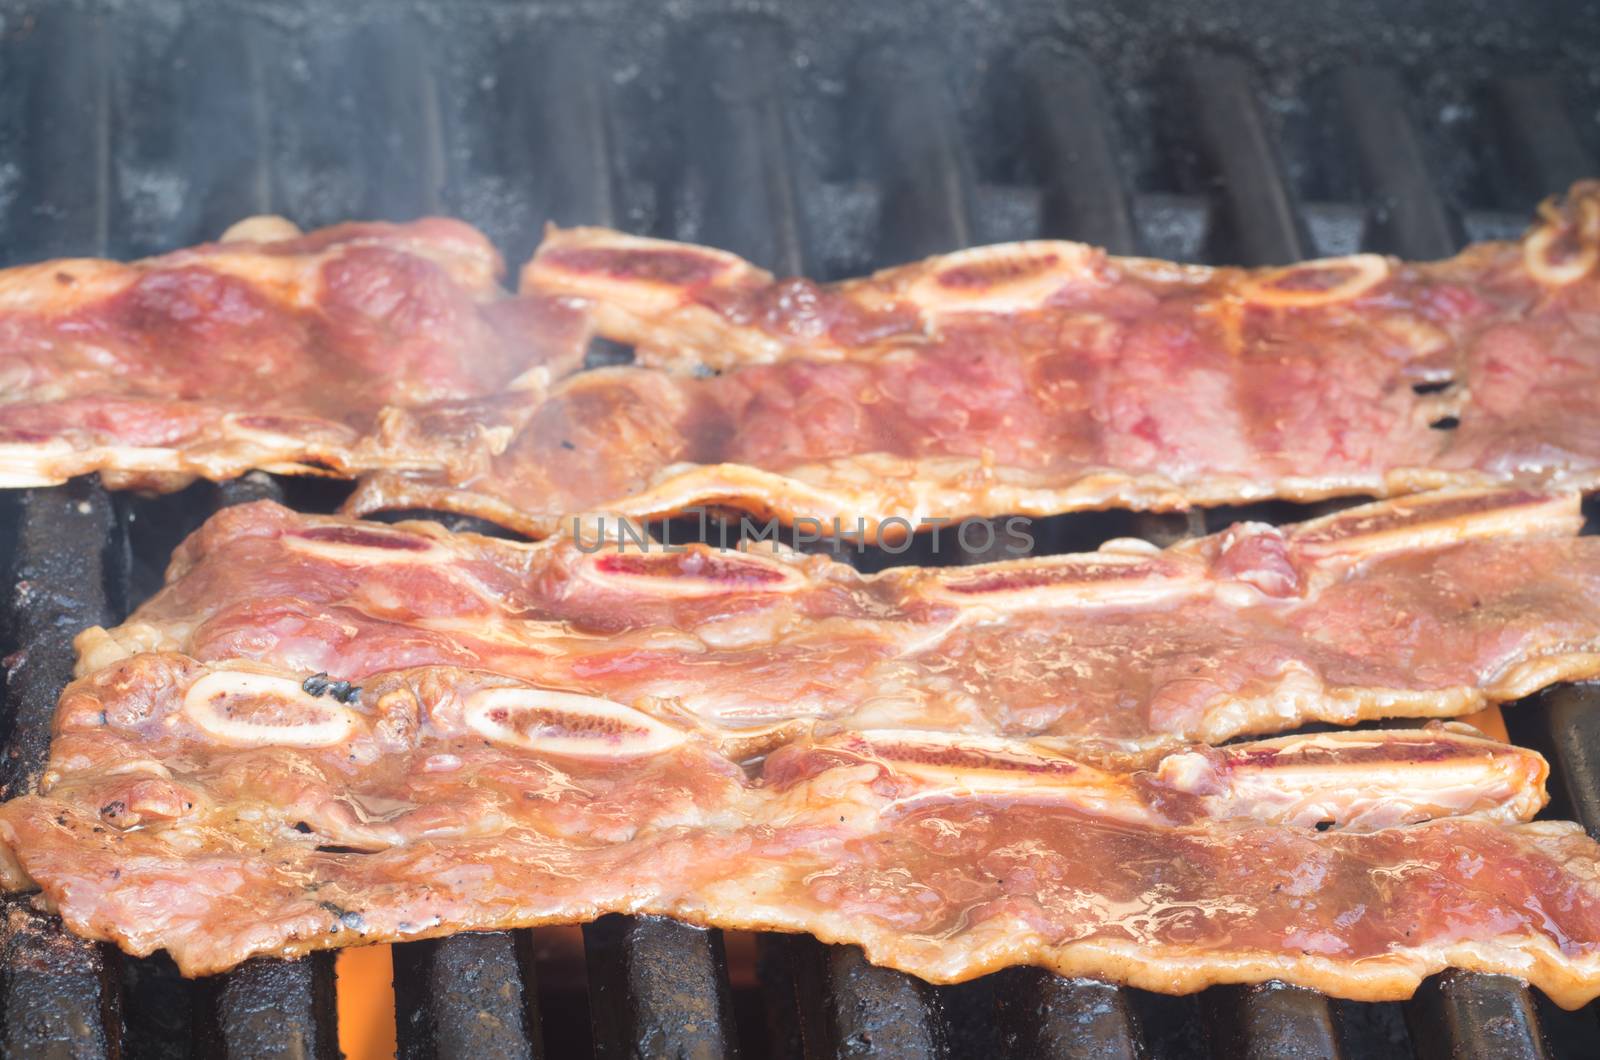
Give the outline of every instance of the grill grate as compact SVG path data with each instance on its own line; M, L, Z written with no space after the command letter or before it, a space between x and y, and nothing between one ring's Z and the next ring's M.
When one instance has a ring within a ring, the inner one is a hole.
M464 1057L510 1057L540 1054L541 1038L530 933L498 931L463 935L398 947L395 951L395 986L399 1028L398 1043L401 1057L459 1056Z
M147 252L212 236L242 214L277 208L309 223L446 210L485 226L514 263L530 254L543 221L600 223L723 245L777 271L834 275L990 240L1051 236L1086 239L1120 252L1262 264L1368 247L1422 258L1521 229L1531 200L1597 171L1590 150L1597 83L1571 73L1534 75L1476 64L1438 89L1441 71L1377 51L1341 68L1302 78L1290 52L1239 53L1166 35L1151 45L1172 62L1138 62L1083 19L1084 52L992 23L922 24L928 39L898 37L810 4L788 21L748 14L612 29L594 22L555 21L489 6L460 23L424 9L327 26L292 3L269 19L165 5L149 15L0 5L0 242L10 259ZM1512 979L1455 973L1435 977L1406 1005L1353 1005L1273 983L1176 999L1019 968L956 988L934 988L808 938L759 937L760 985L732 990L722 935L651 918L608 917L585 929L588 1021L568 1003L575 985L536 973L532 932L498 932L396 947L395 968L403 1056L539 1056L577 1032L599 1057L773 1055L1280 1056L1388 1055L1534 1057L1581 1054L1596 1013L1561 1014ZM77 940L12 898L0 934L0 1051L25 1056L334 1055L331 958L255 962L203 984L176 983L169 966ZM16 656L6 685L0 792L21 791L41 771L56 693L71 673L70 637L83 626L117 619L155 587L172 545L216 507L268 496L316 510L338 502L339 486L253 477L155 500L109 495L92 480L0 497L0 544L14 546L6 641ZM1552 757L1554 806L1600 836L1600 725L1593 690L1556 689L1508 714L1514 737ZM1128 531L1163 542L1236 518L1238 510L1200 516L1088 515L1044 522L1040 551L1069 551ZM1439 131L1422 121L1406 88L1422 77L1430 120L1464 97L1473 120ZM1584 44L1548 36L1522 49L1571 56ZM934 560L923 543L903 557L866 556L862 565ZM1287 519L1305 511L1282 505L1251 508L1252 517ZM1567 106L1583 100L1592 118L1579 126ZM151 998L181 999L156 1018Z

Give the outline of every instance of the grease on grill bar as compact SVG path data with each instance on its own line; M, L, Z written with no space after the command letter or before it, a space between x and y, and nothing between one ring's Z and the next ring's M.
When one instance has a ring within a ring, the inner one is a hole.
M530 932L523 930L464 934L395 947L394 969L399 1053L404 1058L456 1057L493 1058L539 1057L544 1055Z
M589 995L596 1060L643 1055L696 1057L731 1056L738 1052L728 971L721 933L655 917L625 917L609 915L585 926L583 934L589 975Z
M334 1020L334 962L332 954L320 954L300 960L255 959L227 975L204 981L197 989L196 1044L200 1054L232 1057L304 1057L313 1060L332 1060L339 1056Z
M21 136L8 160L20 160L20 183L7 193L5 227L8 255L38 257L64 253L125 252L124 246L105 247L108 237L123 238L122 219L135 219L139 249L185 244L213 234L244 203L256 204L263 198L306 221L342 213L353 200L358 213L387 207L406 213L412 205L379 189L385 177L396 176L412 193L418 190L412 175L427 174L426 185L440 186L449 208L481 223L500 221L497 233L503 248L516 257L522 249L511 240L532 238L534 226L523 223L526 216L620 224L631 229L650 226L656 189L671 182L671 172L648 172L627 181L615 166L623 145L610 110L626 75L613 80L608 71L638 60L609 53L605 35L587 27L559 27L546 22L502 36L497 53L482 60L487 76L473 68L470 78L485 76L523 85L520 109L504 121L512 129L543 128L539 136L503 135L482 117L461 130L450 129L451 116L427 109L437 105L438 65L425 72L409 60L390 62L375 83L397 89L391 117L403 131L384 173L371 175L358 190L342 184L338 167L294 154L280 161L270 182L263 149L232 151L240 141L228 133L247 126L258 145L269 143L273 128L342 112L341 121L357 121L350 100L297 99L298 111L273 109L283 101L282 88L271 72L283 27L234 17L173 47L171 77L194 90L164 103L187 112L209 101L216 105L213 116L190 124L162 114L145 118L147 128L171 121L182 142L173 150L176 159L210 156L209 165L178 161L172 172L209 177L189 182L186 193L150 194L154 184L122 186L113 157L119 135L110 101L119 44L108 17L52 10L40 15L28 34L28 50L6 41L4 76L30 85L31 92L12 95L9 99L26 100ZM1111 229L1100 235L1087 226L1103 202L1115 202L1107 182L1128 177L1114 123L1079 81L1040 75L1030 77L1024 96L1040 113L1033 120L1035 150L1040 152L1033 176L1046 190L1044 201L1049 228L999 229L1001 237L1045 234L1096 240L1122 250L1122 239L1139 240L1152 247L1182 248L1216 216L1222 218L1218 238L1244 243L1231 229L1240 223L1237 209L1215 215L1192 200L1135 196L1139 225L1118 206ZM28 932L11 932L0 955L0 1003L4 1003L4 1047L11 1053L32 1052L51 1046L73 1049L77 1055L114 1055L120 1019L115 971L95 947L51 951L62 963L40 964L29 932L42 932L46 947L60 941L59 929L47 918L26 914ZM1594 164L1562 108L1571 101L1557 78L1540 76L1488 80L1485 93L1494 136L1493 165L1505 171L1501 203L1516 206L1518 221L1531 199L1566 187L1573 179L1594 174ZM1503 1045L1509 1055L1544 1056L1537 1016L1520 985L1451 973L1428 985L1406 1012L1414 1048L1446 1054L1475 1035L1483 1047ZM1547 695L1532 709L1513 715L1513 733L1550 753L1557 769L1552 788L1567 805L1556 810L1574 815L1594 833L1600 834L1600 726L1595 720L1593 692L1565 687ZM80 580L85 570L116 566L122 546L115 526L98 529L107 550L69 551L76 517L94 521L111 508L104 495L77 482L69 486L6 502L8 509L22 511L21 529L32 533L47 562L78 562L70 587L59 585L63 599L85 607L105 606L112 597L94 603L100 576L89 576L87 595ZM1137 1016L1153 1000L1136 992L1093 984L1069 984L1036 975L1037 982L1024 988L1057 1005L1064 990L1074 1032L1082 1028L1076 1014L1089 1012L1108 1037L1094 1039L1096 1048L1108 1055L1141 1055L1148 1046L1163 1056L1178 1038L1158 1021L1140 1029ZM884 1010L900 1007L910 1029L899 1040L907 1055L931 1055L942 1046L941 1015L931 994L913 989L914 997L881 998ZM1068 178L1063 173L1070 159L1099 151L1087 138L1074 145L1071 130L1050 142L1049 122L1080 111L1084 122L1107 129L1109 163ZM1213 1043L1236 1042L1235 1028L1263 1024L1249 1009L1273 1004L1271 988L1254 990L1254 996L1205 1006L1205 1018L1212 1021ZM830 261L864 261L869 252L860 250L852 226L833 219L814 235L818 249ZM15 727L8 726L8 762L30 740L42 750L44 733L28 727L27 701L13 686L7 705L23 708ZM868 996L846 976L835 976L829 997L801 996L809 1007L827 1004L848 1015L855 1001ZM1304 1055L1329 1051L1322 1011L1313 1003L1310 1037L1282 1037L1277 1042ZM464 1002L454 996L428 998L432 1020L440 1006L489 1004L476 984L463 984ZM1200 1017L1191 1004L1164 1001L1158 1011L1191 1028ZM1289 217L1278 211L1270 222L1278 238L1299 228L1290 196ZM1215 87L1202 80L1192 88L1198 106L1207 106ZM337 153L355 137L326 138L318 149ZM33 619L13 601L9 607L12 629ZM1093 62L1065 57L1059 63L1094 76ZM1194 102L1183 95L1162 101L1168 111L1184 111ZM732 201L745 194L736 181L719 189L716 196ZM421 34L423 53L448 49L435 46L436 26ZM234 1018L234 1052L246 1047L248 1031ZM460 160L463 154L474 162L463 172L451 174L444 158ZM58 505L61 523L40 513L58 500L71 502L72 511ZM833 188L822 199L829 207L853 201ZM1058 1038L1050 1055L1074 1055L1070 1039ZM800 176L793 178L799 194L818 199L816 191ZM792 162L801 172L812 154L791 150ZM653 229L660 234L694 236L657 221ZM1038 100L1059 94L1073 102L1055 108ZM88 1036L68 1040L61 1036L65 1027L89 1030ZM240 999L246 984L228 983L221 992ZM1256 142L1267 145L1256 157L1274 158L1269 132ZM452 43L452 62L470 51L469 44ZM1229 162L1207 151L1208 163L1219 172ZM828 1049L814 1034L805 1042L812 1053ZM524 186L538 189L532 205L520 199ZM1222 201L1239 198L1239 189L1223 188ZM721 1024L722 1042L734 1041L728 1022ZM484 143L506 153L493 163ZM685 118L693 122L699 102L685 107ZM21 910L8 908L8 923L16 926ZM1488 1036L1488 1031L1511 1031L1511 1040ZM815 122L802 126L806 135L819 136ZM489 99L503 99L499 87L486 91ZM862 176L869 181L880 174L868 166ZM531 1001L534 985L528 979L522 987ZM19 549L18 564L30 562L27 551ZM345 154L364 169L367 158ZM235 169L244 171L245 180L230 180ZM291 1026L309 1026L291 1013ZM48 712L54 695L41 693ZM223 487L222 498L230 502L232 487ZM739 206L733 215L748 217L747 207ZM1109 101L1126 115L1125 101ZM80 500L89 506L85 514L75 511ZM41 967L64 973L40 976ZM292 1048L289 1035L275 1044ZM251 64L263 61L266 77ZM243 1013L243 1004L222 1010ZM796 217L792 231L805 231ZM1380 1013L1394 1006L1369 1006ZM690 70L687 82L703 72ZM528 150L536 140L544 150ZM906 992L898 982L890 992ZM760 263L779 265L782 257ZM509 199L516 209L501 208ZM231 96L244 83L250 87Z

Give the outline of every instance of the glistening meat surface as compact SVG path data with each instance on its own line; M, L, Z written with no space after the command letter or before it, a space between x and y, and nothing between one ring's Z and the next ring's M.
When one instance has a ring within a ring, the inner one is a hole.
M199 477L223 480L251 469L349 473L372 467L438 467L485 458L520 425L533 395L578 365L588 336L584 320L561 298L507 295L498 285L501 260L482 234L459 222L431 218L408 224L348 224L303 235L278 218L255 218L234 227L225 240L129 264L91 259L57 260L0 271L0 486L38 486L97 470L114 486L172 489Z
M165 947L188 975L219 971L248 957L450 932L589 919L608 911L659 913L729 927L808 931L827 941L861 943L870 959L943 983L1023 962L1170 991L1275 977L1353 998L1396 999L1446 965L1525 976L1568 1006L1600 993L1600 849L1570 823L1520 823L1542 803L1543 762L1533 753L1444 730L1347 733L1178 752L1143 773L1104 772L1024 742L919 733L850 732L785 746L751 774L690 735L628 708L555 695L494 674L437 667L376 675L353 706L305 694L296 676L244 664L208 665L177 654L141 654L72 684L63 698L44 791L0 806L0 837L13 856L12 884L36 883L73 930L143 954Z
M1139 759L1177 743L1288 729L1306 721L1459 714L1527 694L1549 683L1600 675L1600 538L1574 537L1582 523L1576 494L1460 490L1377 503L1280 530L1255 523L1162 550L1127 541L1091 553L946 569L896 568L870 577L822 556L690 547L678 552L579 535L523 545L412 522L391 527L296 513L265 503L222 511L177 550L167 587L114 631L90 630L78 639L81 674L144 650L179 651L205 661L248 659L300 674L358 683L392 668L440 665L487 669L567 692L603 698L703 732L730 753L755 753L815 728L906 728L1048 739L1095 760Z
M567 511L608 510L649 517L709 504L874 530L884 519L1051 513L1116 506L1161 509L1282 497L1304 500L1533 479L1562 487L1591 488L1600 470L1600 183L1582 183L1562 203L1548 205L1522 242L1476 245L1450 261L1413 265L1371 254L1258 271L1115 258L1076 243L1027 243L962 252L832 286L774 278L723 252L584 228L553 233L524 273L524 290L584 297L601 334L635 346L649 365L706 365L723 372L711 379L625 368L577 376L551 396L504 451L462 473L380 474L363 483L350 510L439 506L477 514L541 536Z

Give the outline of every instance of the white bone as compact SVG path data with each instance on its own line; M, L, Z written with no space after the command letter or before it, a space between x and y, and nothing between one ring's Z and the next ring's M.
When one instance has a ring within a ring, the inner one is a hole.
M1310 308L1330 305L1352 300L1366 293L1387 278L1390 272L1390 264L1383 256L1372 254L1358 254L1344 257L1312 261L1288 266L1256 275L1245 281L1240 290L1241 296L1248 302L1259 305L1286 308ZM1328 287L1316 288L1282 287L1283 281L1299 274L1312 274L1329 271L1349 273L1348 277Z
M578 757L630 758L662 752L683 743L688 735L627 706L598 697L522 687L500 687L481 690L467 697L463 718L469 728L497 743L548 754Z
M311 696L293 679L242 671L215 671L200 678L190 687L184 698L183 714L201 730L223 742L244 746L322 747L343 742L357 730L361 718L354 710ZM230 700L256 701L269 699L291 719L278 723L236 716L230 708Z

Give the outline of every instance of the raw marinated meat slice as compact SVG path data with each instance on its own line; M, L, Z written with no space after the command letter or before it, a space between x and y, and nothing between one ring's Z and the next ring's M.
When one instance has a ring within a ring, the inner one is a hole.
M252 470L350 475L366 467L448 469L460 474L505 446L551 381L578 367L588 339L587 324L566 299L530 294L512 298L498 286L501 260L482 234L459 222L431 218L408 224L346 224L302 235L281 219L258 218L236 225L224 240L129 264L86 259L52 261L0 271L0 486L39 486L97 470L115 487L175 489L198 477L224 479Z
M1581 537L1578 496L1520 491L1451 491L1376 503L1284 529L1248 523L1161 551L1139 542L1112 542L1098 552L952 568L895 568L870 577L827 558L765 548L742 551L567 534L536 544L511 543L414 522L391 526L296 514L268 503L222 511L176 552L167 587L114 631L90 630L78 640L83 674L142 650L174 650L205 660L246 659L356 683L377 672L422 665L470 666L518 676L554 690L605 698L711 732L730 753L756 753L816 728L904 728L1046 739L1098 760L1138 760L1181 743L1284 730L1308 722L1464 714L1556 682L1600 676L1600 538Z
M601 510L652 518L715 505L840 532L895 538L929 519L1056 513L1116 506L1160 510L1278 498L1308 501L1344 495L1392 496L1441 487L1525 482L1588 490L1600 481L1600 182L1585 182L1546 209L1521 243L1480 244L1447 261L1415 265L1369 254L1258 271L1115 258L1073 243L1031 243L966 251L831 286L773 278L726 253L589 229L555 231L524 273L524 290L583 297L601 334L634 345L646 365L720 369L711 379L628 367L581 375L551 394L503 450L461 472L378 472L359 487L349 511L431 507L476 514L538 537L554 532L563 514Z
M1543 804L1544 763L1534 753L1444 729L1344 733L1175 752L1144 770L1106 771L1035 743L935 733L850 731L789 744L749 768L718 754L694 733L607 699L553 692L486 672L434 666L374 674L341 700L324 686L254 663L205 664L180 654L132 655L73 684L63 697L43 792L0 806L0 832L11 886L36 885L73 930L143 954L165 947L188 975L223 970L249 957L479 929L586 920L609 911L657 913L733 928L808 931L827 941L861 943L871 960L947 983L1022 962L1174 992L1274 977L1361 1000L1406 997L1424 976L1450 965L1526 977L1568 1007L1600 994L1600 848L1571 823L1521 823Z

